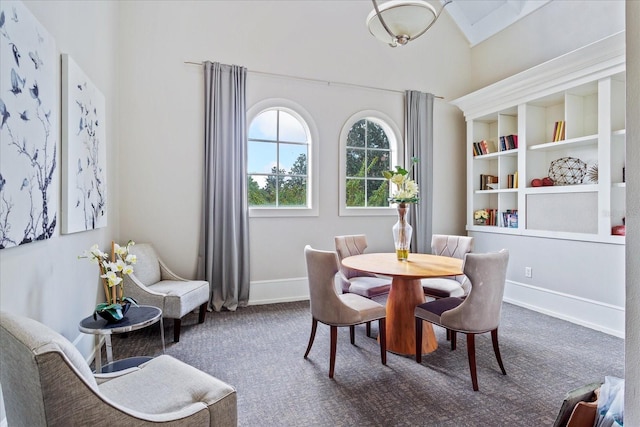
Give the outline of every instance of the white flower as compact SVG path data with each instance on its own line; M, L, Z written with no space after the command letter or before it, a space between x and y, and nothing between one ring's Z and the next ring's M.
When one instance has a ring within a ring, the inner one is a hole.
M394 170L383 171L383 175L390 183L395 185L396 191L392 193L392 197L388 200L393 203L414 203L418 202L418 198L419 188L416 182L409 178L410 169L408 170L400 166L396 166ZM418 162L417 158L414 157L411 159L412 165Z
M108 282L110 287L120 284L122 280L114 271L108 271L107 273L100 276L101 277L107 279Z
M474 212L474 219L478 220L481 219L488 219L489 217L489 215L487 211L485 210L478 210Z
M125 259L125 262L131 264L136 264L137 262L137 256L132 254L128 254Z
M131 265L127 265L123 268L122 272L123 274L128 275L132 274L133 272L133 267Z

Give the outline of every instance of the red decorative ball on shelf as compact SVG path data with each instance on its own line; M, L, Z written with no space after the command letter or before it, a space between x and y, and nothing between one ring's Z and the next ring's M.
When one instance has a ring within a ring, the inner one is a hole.
M531 180L531 186L534 187L539 187L543 185L543 183L541 179L536 179L538 178Z
M625 236L626 232L626 227L627 226L623 225L612 226L612 235L616 235Z
M554 185L554 181L550 178L548 177L546 177L542 179L542 185L545 186L552 186Z

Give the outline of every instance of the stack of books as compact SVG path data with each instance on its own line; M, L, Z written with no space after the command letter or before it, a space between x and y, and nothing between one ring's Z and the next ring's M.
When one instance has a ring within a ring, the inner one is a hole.
M519 136L511 134L513 135L501 136L500 139L500 150L503 151L514 149L518 148L518 137Z
M496 152L496 148L495 144L493 140L482 140L477 142L473 142L473 156L483 155L491 153Z
M493 190L498 189L498 177L493 175L481 174L480 177L480 190Z

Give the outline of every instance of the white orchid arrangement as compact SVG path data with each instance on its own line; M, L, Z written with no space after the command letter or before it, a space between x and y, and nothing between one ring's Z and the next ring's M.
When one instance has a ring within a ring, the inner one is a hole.
M383 171L383 176L393 184L396 186L396 190L389 199L389 202L394 203L414 203L418 202L419 187L415 181L409 178L409 172L419 160L417 157L412 157L411 160L412 164L409 170L397 165L394 170Z
M133 266L137 261L136 255L129 253L130 247L136 243L130 240L124 247L112 241L112 246L111 255L100 250L96 243L83 255L78 258L87 258L92 262L98 265L100 271L106 298L106 302L98 304L95 311L109 311L116 320L123 319L122 304L129 302L137 307L137 303L133 298L124 296L123 279L124 275L132 274L134 270Z

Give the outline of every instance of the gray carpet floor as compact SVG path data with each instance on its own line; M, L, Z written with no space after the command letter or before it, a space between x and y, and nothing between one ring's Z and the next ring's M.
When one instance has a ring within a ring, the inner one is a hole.
M311 322L308 301L245 307L235 312L208 313L205 324L197 324L197 314L191 313L183 319L180 343L173 343L172 321L165 321L166 353L173 356L233 385L238 393L238 422L240 426L552 426L567 391L589 383L603 381L605 376L624 377L624 340L509 304L503 305L500 333L500 347L507 374L502 375L495 359L489 333L476 338L479 392L472 392L464 334L458 335L458 350L451 352L443 329L434 328L440 347L417 364L414 359L388 353L387 367L381 364L377 341L366 337L364 324L356 328L356 346L350 345L348 328L339 329L335 377L329 380L329 326L319 324L315 342L308 359L303 358L309 336ZM159 326L155 326L113 338L114 359L141 355L152 356L162 354ZM372 325L373 336L377 335L377 323Z

